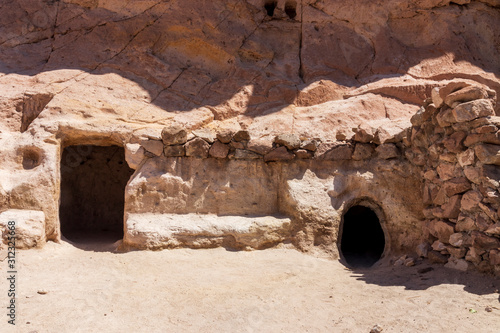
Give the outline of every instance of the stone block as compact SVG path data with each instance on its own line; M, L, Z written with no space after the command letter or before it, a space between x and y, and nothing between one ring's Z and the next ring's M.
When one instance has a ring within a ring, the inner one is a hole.
M274 142L276 145L280 146L284 146L288 148L289 150L293 150L299 148L301 143L299 136L296 134L289 133L285 134L281 134L275 137Z
M180 157L185 156L185 149L184 145L172 145L170 146L165 146L164 151L164 155L167 157Z
M364 143L356 143L354 151L352 155L352 159L357 160L363 160L368 159L373 155L374 151L373 145Z
M292 153L288 151L286 147L282 146L275 149L271 151L263 157L265 162L275 161L290 160L294 159L295 155Z
M500 145L486 144L481 144L474 147L475 153L478 158L483 164L487 164L500 165Z
M486 90L478 86L469 86L456 91L451 93L446 97L444 101L448 106L453 107L458 104L465 103L471 101L488 98L488 94Z
M29 248L40 247L44 245L46 241L45 226L45 216L44 212L35 210L28 210L10 209L0 213L0 230L2 230L2 239L5 244L9 244L10 231L9 227L12 227L12 223L8 223L13 221L15 228L14 232L15 238L15 248Z
M179 125L171 125L163 129L161 134L163 142L166 145L178 145L183 144L187 142L187 132L184 128Z
M483 117L491 116L495 115L494 108L490 99L480 99L457 105L452 111L454 119L454 122L464 122L471 121L478 118Z
M146 158L145 153L145 149L139 144L138 144L129 143L125 145L125 159L127 163L131 169L137 169L141 162Z
M226 158L229 152L229 146L226 144L221 143L220 141L216 141L211 147L209 151L209 155L215 158Z
M195 137L194 139L190 141L185 144L186 156L190 157L201 158L207 158L210 147L210 145L203 139L199 137Z

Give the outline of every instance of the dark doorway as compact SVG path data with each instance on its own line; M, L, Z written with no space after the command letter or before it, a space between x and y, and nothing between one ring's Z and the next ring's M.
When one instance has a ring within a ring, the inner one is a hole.
M385 249L385 237L379 219L373 210L365 206L357 205L352 207L344 214L343 221L341 228L341 238L340 247L341 253L347 264L354 268L365 268L370 267L380 259Z
M85 146L71 146L64 149L61 161L61 184L60 217L62 235L70 241L77 243L111 243L123 238L124 193L125 187L133 172L125 161L124 148L116 146Z

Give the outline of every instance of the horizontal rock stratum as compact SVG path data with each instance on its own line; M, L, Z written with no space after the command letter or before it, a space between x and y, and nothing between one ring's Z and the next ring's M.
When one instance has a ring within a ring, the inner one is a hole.
M344 213L358 204L374 210L386 237L383 256L418 253L461 269L469 264L484 270L500 271L498 239L500 145L497 96L500 91L500 2L496 0L356 1L262 0L228 1L132 1L62 0L58 1L12 1L1 6L4 19L0 27L0 214L37 225L22 231L22 247L42 246L47 241L58 241L64 236L64 221L75 211L77 221L93 220L89 225L99 226L99 219L118 221L125 245L141 248L232 246L239 248L264 248L284 241L306 251L321 251L338 258ZM82 196L85 191L96 194L85 202ZM262 224L253 217L271 222Z

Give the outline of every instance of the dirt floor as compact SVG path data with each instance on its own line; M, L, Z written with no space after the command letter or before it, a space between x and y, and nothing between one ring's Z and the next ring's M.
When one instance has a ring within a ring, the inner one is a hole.
M42 250L19 251L17 255L18 274L17 291L16 327L7 324L8 317L4 313L1 317L0 332L72 332L365 332L369 332L377 324L386 332L500 332L500 281L490 276L485 276L472 272L463 273L423 263L410 267L388 265L361 271L351 271L337 261L316 258L291 249L275 249L247 252L232 252L224 249L145 251L114 253L103 247L97 252L90 250L92 245L76 247L68 243L50 243ZM0 281L2 307L6 313L8 282L4 276ZM3 259L1 273L6 276L7 261Z

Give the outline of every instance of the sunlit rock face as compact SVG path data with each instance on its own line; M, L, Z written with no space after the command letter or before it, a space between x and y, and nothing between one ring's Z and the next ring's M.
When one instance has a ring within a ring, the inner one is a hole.
M422 163L415 161L410 119L436 89L457 81L481 89L487 95L476 97L490 100L493 113L500 114L495 96L500 92L500 4L499 0L461 1L430 0L426 1L282 1L253 0L239 1L132 1L63 0L59 1L14 1L1 5L3 19L0 32L0 210L43 211L45 235L38 236L36 244L60 239L61 156L66 146L124 146L126 163L136 171L125 188L125 222L129 213L137 225L146 225L152 220L136 214L171 214L161 220L170 223L172 214L212 214L241 216L269 216L271 235L266 242L244 240L238 244L235 230L262 236L266 229L259 220L241 222L249 228L221 228L232 233L231 240L215 231L211 237L221 237L222 241L168 240L168 247L198 244L266 247L287 240L304 249L320 248L337 256L337 238L344 210L362 198L385 215L379 217L386 236L387 251L407 252L425 237L418 221L423 220ZM181 128L181 141L170 142L164 128ZM86 161L86 152L75 152L74 164ZM208 228L217 220L191 218ZM126 242L128 225L124 226ZM433 133L422 134L430 139Z

